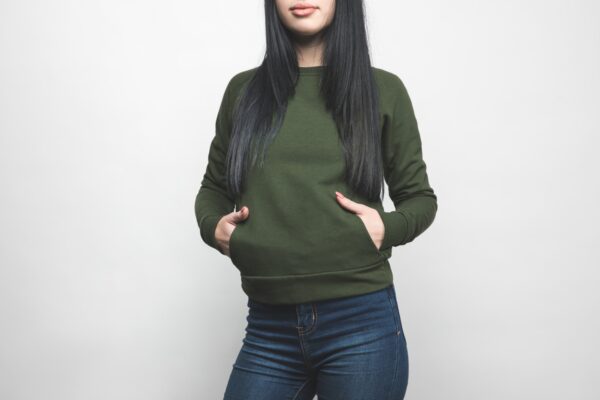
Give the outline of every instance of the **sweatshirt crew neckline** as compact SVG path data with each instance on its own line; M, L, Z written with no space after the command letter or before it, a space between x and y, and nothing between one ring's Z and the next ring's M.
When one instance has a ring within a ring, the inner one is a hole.
M324 65L320 65L318 66L298 67L299 73L299 75L319 75L324 71L325 67Z

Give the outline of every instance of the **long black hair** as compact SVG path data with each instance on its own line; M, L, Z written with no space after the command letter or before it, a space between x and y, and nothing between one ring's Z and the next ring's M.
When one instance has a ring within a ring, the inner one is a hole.
M333 20L323 31L324 47L323 61L324 69L320 82L320 93L324 97L326 107L334 119L340 136L346 165L344 178L353 191L371 201L376 201L383 193L383 173L379 119L378 93L371 67L363 0L336 0ZM266 52L263 61L245 85L234 106L231 137L226 162L227 187L231 195L239 196L243 190L248 169L257 162L262 167L267 148L280 129L287 106L288 98L294 94L299 72L297 57L289 30L283 25L277 13L275 0L265 0Z

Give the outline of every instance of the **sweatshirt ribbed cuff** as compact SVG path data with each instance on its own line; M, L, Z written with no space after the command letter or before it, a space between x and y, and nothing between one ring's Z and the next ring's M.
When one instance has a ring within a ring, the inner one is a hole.
M398 211L393 211L387 212L378 210L384 224L385 229L384 238L380 248L382 250L402 244L406 235L408 227L407 221L404 215Z
M201 236L204 242L218 251L222 254L225 254L217 244L215 234L216 227L219 221L222 217L222 215L210 215L203 218L201 222L200 229Z

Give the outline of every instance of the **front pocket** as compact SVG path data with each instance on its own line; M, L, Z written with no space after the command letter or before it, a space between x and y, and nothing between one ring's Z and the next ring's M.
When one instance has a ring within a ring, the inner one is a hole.
M363 237L363 240L366 240L371 246L378 254L382 254L372 239L364 223L360 217L353 213L352 214L356 222L356 223L360 225L358 229Z
M235 227L230 239L230 254L232 262L242 275L267 277L324 273L363 267L380 263L386 259L385 255L379 252L359 217L333 203L330 209L314 208L301 213L286 213L281 209L264 208L260 205L254 205L252 216Z
M244 225L239 223L238 223L232 232L230 236L229 243L229 248L230 258L233 264L237 266L237 264L236 259L237 261L236 252L236 239L238 234L238 230Z

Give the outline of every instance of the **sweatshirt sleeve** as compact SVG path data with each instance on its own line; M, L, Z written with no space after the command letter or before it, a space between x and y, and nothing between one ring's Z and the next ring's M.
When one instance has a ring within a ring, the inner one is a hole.
M218 247L215 237L215 230L218 222L222 216L231 212L235 205L235 201L228 193L226 189L226 178L225 174L226 158L231 130L231 80L225 89L217 115L215 126L215 134L209 147L208 160L199 191L195 199L195 213L202 240L208 245L224 254L220 247Z
M437 197L429 183L426 168L422 153L422 145L417 122L411 101L403 82L395 75L395 80L393 102L393 112L391 117L383 127L382 140L385 179L389 189L389 195L395 207L394 211L379 211L385 227L384 239L381 246L382 250L411 242L431 225L437 212Z

